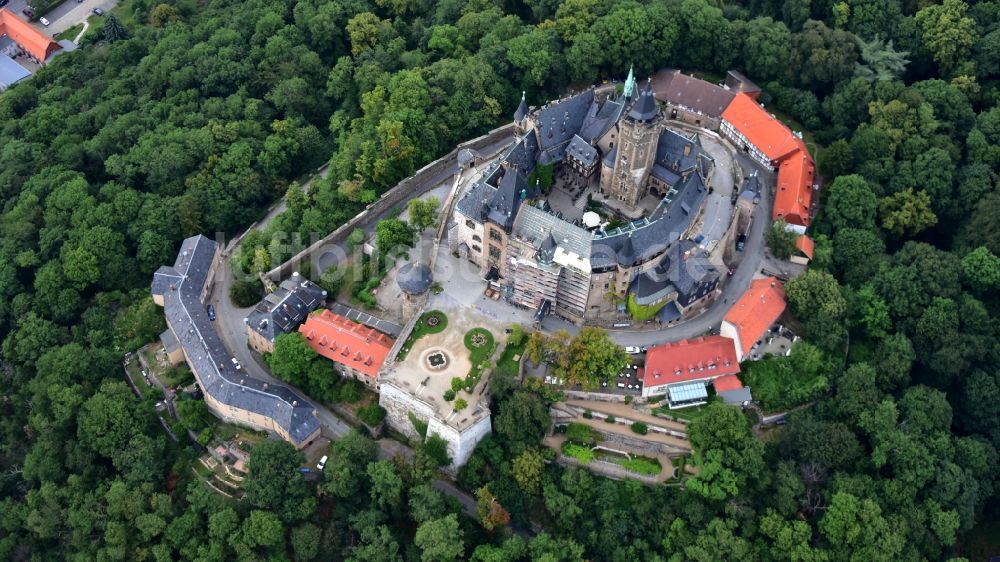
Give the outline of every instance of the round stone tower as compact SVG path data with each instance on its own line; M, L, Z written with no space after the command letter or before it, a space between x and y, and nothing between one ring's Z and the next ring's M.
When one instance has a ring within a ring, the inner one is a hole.
M396 280L403 297L401 301L401 313L404 319L408 319L418 312L427 301L430 288L433 282L432 272L429 267L421 263L410 262L402 266L397 273Z

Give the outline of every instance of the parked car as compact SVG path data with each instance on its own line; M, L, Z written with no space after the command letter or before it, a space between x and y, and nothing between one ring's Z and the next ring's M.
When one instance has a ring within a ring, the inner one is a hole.
M312 470L308 467L300 467L299 470L300 473L305 474L309 474L311 471Z
M209 304L207 307L207 314L210 321L215 321L216 317L215 310L213 306L214 305Z
M241 370L242 366L240 362L234 357L231 360L234 366L237 370Z
M50 24L49 19L48 21L45 17L41 17L40 19L39 17L39 22L44 26L48 27Z
M642 351L640 347L634 346L626 346L625 349L626 353L631 354L638 354L642 353Z
M325 464L327 463L328 457L327 455L323 455L317 464L317 469L322 470L325 468Z
M747 237L744 233L738 237L735 246L736 252L740 252L744 251L746 241Z
M94 14L98 16L99 16L103 15L104 11L100 8L94 8L93 11Z
M30 19L34 18L35 14L32 8L28 7L27 7L23 9L22 8L22 13L27 17Z

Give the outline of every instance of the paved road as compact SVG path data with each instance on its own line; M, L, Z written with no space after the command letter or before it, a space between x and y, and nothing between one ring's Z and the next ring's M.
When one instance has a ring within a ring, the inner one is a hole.
M80 2L73 0L68 0L45 13L36 15L45 17L51 24L47 27L36 21L31 24L47 35L54 36L77 24L85 22L95 8L100 8L106 12L117 6L117 0L84 0ZM31 3L27 0L11 0L6 7L12 12L27 20L21 11Z
M770 194L767 189L762 189L761 202L754 210L753 217L744 252L733 276L726 278L721 296L699 316L674 326L650 331L621 331L609 330L611 338L622 346L647 346L696 337L719 328L726 313L740 296L745 292L754 276L759 271L764 255L764 232L770 221ZM564 329L573 334L579 333L579 327L550 315L542 323L543 330L551 332ZM737 159L746 171L755 168L744 155L737 153Z

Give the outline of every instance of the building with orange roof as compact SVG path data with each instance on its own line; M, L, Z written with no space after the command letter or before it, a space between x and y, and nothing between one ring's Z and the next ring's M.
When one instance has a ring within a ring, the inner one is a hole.
M804 147L797 135L762 107L746 93L739 91L723 112L720 132L760 163L774 169L781 160L790 156Z
M712 383L717 396L726 404L735 405L743 405L752 400L752 395L749 388L744 386L740 379L735 375L727 375L714 379Z
M359 380L369 386L375 386L381 368L395 342L394 339L376 330L324 309L320 313L310 315L298 330L306 339L310 346L320 355L334 362L337 368L343 376Z
M813 259L815 242L808 236L803 234L796 239L795 245L796 251L790 258L790 262L806 265Z
M643 379L642 397L666 395L671 406L692 405L707 398L706 384L716 378L739 373L740 369L735 348L730 338L719 336L708 336L668 343L650 348L647 352Z
M805 228L809 226L815 168L813 162L800 139L795 138L803 148L781 162L778 169L777 186L773 211L773 220L782 219L787 223Z
M45 63L53 54L62 48L49 37L39 31L31 25L6 8L1 8L0 13L0 36L6 36L15 43L26 53L39 63Z
M784 311L786 306L785 292L780 282L773 277L752 280L750 286L724 317L720 332L721 336L733 339L737 360L742 361L747 357L755 344L763 337Z

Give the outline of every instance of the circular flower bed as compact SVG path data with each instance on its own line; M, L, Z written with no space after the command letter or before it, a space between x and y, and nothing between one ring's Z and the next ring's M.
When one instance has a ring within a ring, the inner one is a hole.
M438 315L432 315L425 319L426 325L430 327L434 327L440 324L441 319Z
M476 333L471 336L470 341L473 347L479 348L484 346L487 342L487 338L484 334L480 333Z

